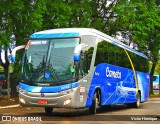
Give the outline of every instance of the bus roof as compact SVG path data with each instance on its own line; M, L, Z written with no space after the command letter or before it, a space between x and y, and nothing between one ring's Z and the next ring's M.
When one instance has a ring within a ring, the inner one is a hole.
M105 40L113 44L115 44L115 45L125 49L139 55L145 58L149 58L147 56L142 53L139 52L131 48L127 45L112 37L99 31L95 29L89 28L63 28L59 29L54 29L46 30L34 33L29 37L32 39L36 38L35 39L39 38L37 39L50 38L60 38L75 37L79 37L83 35L92 35L102 39L103 40Z

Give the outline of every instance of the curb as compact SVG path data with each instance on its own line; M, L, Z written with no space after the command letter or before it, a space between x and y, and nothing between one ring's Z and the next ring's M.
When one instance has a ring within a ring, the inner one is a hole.
M20 107L20 104L15 104L17 105L12 105L0 107L0 109L11 108Z
M149 98L148 101L159 101L160 99L160 98Z

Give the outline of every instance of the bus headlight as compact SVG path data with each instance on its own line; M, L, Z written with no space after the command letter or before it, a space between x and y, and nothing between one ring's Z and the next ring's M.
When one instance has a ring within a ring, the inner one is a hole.
M66 105L70 103L71 103L71 98L68 99L64 101L64 105Z
M19 101L24 104L25 104L25 100L23 98L19 98Z
M69 90L61 91L61 94L64 95L71 93L73 93L77 91L78 89L78 87L70 89Z

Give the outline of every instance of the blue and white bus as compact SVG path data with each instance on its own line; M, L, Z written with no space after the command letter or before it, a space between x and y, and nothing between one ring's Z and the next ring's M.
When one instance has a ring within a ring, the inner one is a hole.
M160 79L159 81L160 76L157 74L153 75L154 78L153 83L153 88L154 90L158 90L159 88L160 81L159 83Z
M134 107L138 108L141 102L147 101L149 94L149 77L147 56L130 48L130 47L115 39L101 32L94 29L84 28L67 28L65 29L55 29L42 31L32 34L24 49L25 51L22 60L21 77L20 75L21 80L19 83L19 101L22 106L35 106L44 107L47 114L51 114L54 108L64 107L67 108L89 108L89 113L96 114L96 109L105 105L126 104L130 107ZM25 46L20 46L14 49L12 60L15 61L15 52L18 48L22 48Z

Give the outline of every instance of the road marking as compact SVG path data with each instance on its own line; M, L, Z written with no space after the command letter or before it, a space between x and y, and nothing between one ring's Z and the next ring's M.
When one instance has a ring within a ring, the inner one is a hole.
M20 107L20 105L18 104L14 105L12 105L0 107L0 109L11 108Z

